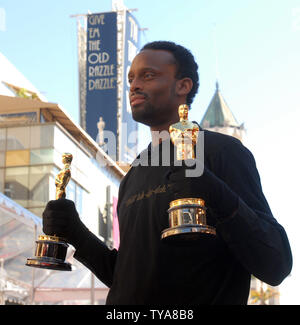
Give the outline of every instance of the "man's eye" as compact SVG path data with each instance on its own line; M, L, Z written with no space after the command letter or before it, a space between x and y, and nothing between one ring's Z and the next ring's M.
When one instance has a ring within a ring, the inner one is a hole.
M147 73L143 76L147 79L149 79L154 77L154 74L149 72L150 73Z

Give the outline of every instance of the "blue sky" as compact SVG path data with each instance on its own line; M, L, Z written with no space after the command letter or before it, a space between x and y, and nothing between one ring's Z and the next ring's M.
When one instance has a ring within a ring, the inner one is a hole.
M300 159L299 154L300 86L300 0L185 0L123 0L127 8L139 8L134 14L139 21L142 28L149 28L143 34L142 43L155 40L172 40L185 46L191 50L199 64L200 80L200 89L190 114L191 119L200 121L215 91L216 71L216 52L218 59L218 76L221 93L240 124L245 123L247 134L245 143L254 154L261 177L265 194L276 218L286 228L293 248L297 242L300 215L297 203L300 179L299 174ZM5 14L5 27L0 21L0 51L52 102L58 103L78 122L79 118L78 105L78 87L76 19L69 17L73 14L110 11L111 7L111 0L56 0L48 1L30 0L24 1L10 0L0 1L0 13ZM287 303L300 303L300 299L296 297L297 270L299 270L299 259L294 247L294 269L291 277L287 279L282 299ZM147 134L147 130L141 127L141 132ZM213 48L215 38L217 51Z
M300 77L295 67L298 62L300 47L299 41L300 23L296 24L297 16L293 17L293 12L300 7L300 1L262 0L225 1L221 0L188 0L184 3L178 0L124 0L127 8L139 8L135 15L140 23L141 27L148 28L141 42L162 39L173 40L190 48L199 63L200 80L201 84L199 94L193 108L193 116L201 118L214 92L216 75L214 40L213 36L215 31L217 47L220 89L239 122L245 122L249 129L281 113L286 104L296 93ZM78 121L78 93L76 19L70 18L70 14L107 11L111 8L111 0L94 1L63 0L45 1L32 0L24 1L0 1L0 8L5 8L6 18L6 30L0 33L1 52L39 89L44 92L47 98L51 101L60 103ZM257 112L261 118L257 120Z

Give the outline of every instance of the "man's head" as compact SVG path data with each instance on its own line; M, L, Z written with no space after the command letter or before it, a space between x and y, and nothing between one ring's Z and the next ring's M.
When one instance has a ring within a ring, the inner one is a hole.
M197 92L198 92L199 84L198 66L195 61L194 57L190 51L184 47L173 42L163 41L157 41L146 44L141 50L142 51L146 49L159 50L164 50L170 52L173 56L175 60L176 68L176 79L190 78L193 83L192 89L187 96L186 103L187 105L191 105Z
M188 50L181 46L171 42L160 41L146 44L135 58L132 64L128 75L128 79L130 84L130 99L133 117L137 121L148 125L153 129L158 129L165 128L168 124L178 122L178 106L182 104L191 104L199 86L198 67L192 55Z

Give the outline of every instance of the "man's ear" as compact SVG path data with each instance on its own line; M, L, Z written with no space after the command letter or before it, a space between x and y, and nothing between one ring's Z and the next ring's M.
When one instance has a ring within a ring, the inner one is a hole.
M176 81L176 94L179 96L187 96L190 92L193 86L193 82L191 78L186 77L186 78L181 79Z

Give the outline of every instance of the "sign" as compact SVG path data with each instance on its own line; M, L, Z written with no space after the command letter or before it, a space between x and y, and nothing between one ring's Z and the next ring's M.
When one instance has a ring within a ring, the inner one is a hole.
M120 137L119 154L119 161L131 163L136 156L137 152L137 133L138 129L137 122L134 121L132 117L130 104L129 99L129 90L130 86L128 82L128 73L132 62L134 58L137 54L139 50L140 29L137 21L134 17L130 12L126 11L125 26L124 50L123 81L123 93L121 115Z
M87 15L87 48L86 79L86 131L95 141L99 143L99 129L102 132L105 126L105 131L113 132L117 140L117 130L118 126L117 119L117 16L116 12L102 13Z

